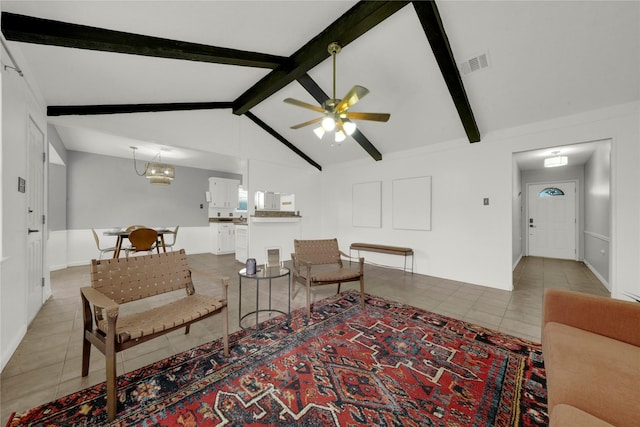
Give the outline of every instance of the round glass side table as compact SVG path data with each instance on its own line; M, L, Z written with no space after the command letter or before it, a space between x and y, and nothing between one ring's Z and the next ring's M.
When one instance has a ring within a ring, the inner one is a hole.
M290 318L291 302L291 281L290 270L285 267L262 267L254 274L247 274L246 268L241 269L238 274L239 278L239 325L243 330L251 332L257 332L261 331L259 324L259 313L277 313L286 315L287 322ZM287 290L288 312L272 308L272 280L283 277L287 278ZM256 299L255 310L242 314L242 293L243 279L251 279L255 281ZM266 283L268 280L268 308L260 308L260 289L261 283ZM255 326L244 327L242 322L246 318L255 314Z

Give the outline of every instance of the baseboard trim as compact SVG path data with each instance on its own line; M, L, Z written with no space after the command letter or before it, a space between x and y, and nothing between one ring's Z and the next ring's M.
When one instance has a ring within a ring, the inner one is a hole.
M513 265L512 268L512 272L515 271L515 270L517 266L521 260L523 256L521 253L520 255Z
M609 291L609 292L613 292L609 284L593 266L585 259L583 262L596 277Z
M8 363L11 358L14 354L23 338L26 336L27 331L27 327L23 325L18 332L14 337L14 341L4 348L2 350L2 358L1 362L0 371L4 369Z

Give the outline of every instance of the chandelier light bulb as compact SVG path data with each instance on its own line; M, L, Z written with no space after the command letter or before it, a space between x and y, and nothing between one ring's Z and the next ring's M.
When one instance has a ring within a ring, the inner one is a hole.
M323 127L321 125L313 130L316 135L319 139L323 139L322 138L325 133L325 131Z
M332 131L335 127L335 121L332 117L328 116L322 120L322 128L326 131Z
M341 131L337 131L335 134L335 142L339 143L345 140L346 139L346 135Z

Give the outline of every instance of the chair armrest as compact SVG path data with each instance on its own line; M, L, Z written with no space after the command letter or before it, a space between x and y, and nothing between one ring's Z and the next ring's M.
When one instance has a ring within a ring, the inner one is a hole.
M363 274L364 270L364 257L353 257L341 251L339 251L339 252L341 256L350 260L356 260L359 262L359 266L360 274Z
M550 322L560 323L640 347L640 304L632 302L619 300L610 298L557 289L546 289L544 295L543 318L543 326Z
M105 309L108 317L117 317L119 312L119 304L100 292L95 289L91 287L80 287L82 297L88 301L91 304L97 307Z
M193 273L204 276L208 279L212 281L219 280L222 285L223 297L224 301L228 301L228 290L230 278L227 276L223 276L217 275L207 272L196 269L191 268L191 273Z
M350 260L356 260L361 263L364 263L364 257L353 257L349 255L348 255L342 251L339 251L341 257L346 258Z

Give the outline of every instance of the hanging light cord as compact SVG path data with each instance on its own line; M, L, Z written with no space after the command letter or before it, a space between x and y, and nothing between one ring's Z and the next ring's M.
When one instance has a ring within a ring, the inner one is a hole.
M140 176L145 176L147 169L147 165L145 165L145 168L143 172L142 173L138 172L137 167L135 153L137 149L137 147L132 147L134 146L130 147L133 151L133 155L134 169L137 175Z

